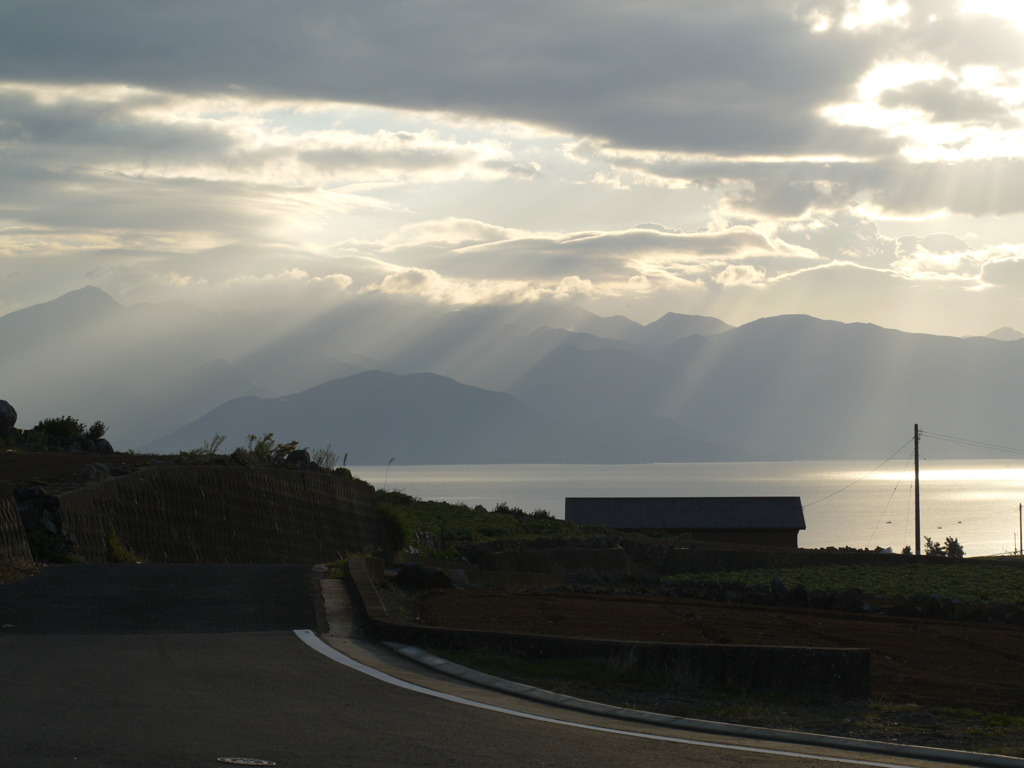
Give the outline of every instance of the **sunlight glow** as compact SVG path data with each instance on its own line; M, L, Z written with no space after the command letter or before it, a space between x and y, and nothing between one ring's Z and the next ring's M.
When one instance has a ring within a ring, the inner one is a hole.
M842 21L842 28L849 30L862 30L885 24L892 24L905 23L905 19L909 14L911 9L905 0L857 0L851 3Z
M1020 477L1020 468L1011 466L1001 467L986 466L982 467L968 467L962 466L948 467L932 467L922 466L920 473L922 484L926 481L963 482L1004 482L1013 480ZM913 469L902 471L884 471L876 474L876 478L887 481L907 481L913 479Z
M956 73L938 62L914 61L889 61L878 64L863 76L857 86L858 100L825 106L820 112L823 117L839 125L873 128L891 137L903 139L902 156L912 162L950 162L1024 156L1024 78L1018 73L1008 73L992 67L973 66ZM948 100L962 99L973 106L979 102L987 108L982 117L972 116L969 109L960 120L928 111L925 106L917 106L912 96L906 103L882 103L886 94L895 94L915 86L928 86Z
M1005 19L1024 29L1024 4L1017 0L961 0L960 12L964 14L980 14L994 16Z

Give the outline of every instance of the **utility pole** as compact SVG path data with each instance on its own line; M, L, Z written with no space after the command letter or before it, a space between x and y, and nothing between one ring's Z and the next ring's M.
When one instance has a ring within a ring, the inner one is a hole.
M1017 539L1020 543L1020 554L1024 555L1024 502L1019 505L1019 529L1020 537Z
M916 555L921 556L921 531L920 508L919 460L919 452L920 434L919 425L915 423L913 440L914 442L914 486L915 508L915 527Z

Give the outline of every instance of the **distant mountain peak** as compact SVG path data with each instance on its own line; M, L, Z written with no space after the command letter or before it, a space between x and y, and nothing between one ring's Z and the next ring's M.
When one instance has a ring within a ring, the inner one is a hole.
M1011 327L1004 326L989 333L985 338L987 338L1002 341L1014 341L1024 339L1024 334Z
M124 307L102 290L94 286L88 285L82 288L71 291L47 302L30 306L10 313L4 316L14 322L26 321L44 318L49 322L79 323L124 309Z

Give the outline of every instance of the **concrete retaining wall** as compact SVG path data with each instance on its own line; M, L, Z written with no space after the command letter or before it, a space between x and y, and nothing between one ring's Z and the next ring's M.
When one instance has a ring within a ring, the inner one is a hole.
M32 557L20 516L9 485L3 482L0 486L0 561L19 563L31 563Z
M783 698L810 701L862 698L870 695L870 652L865 649L830 649L753 646L637 643L458 630L412 625L396 621L389 616L374 586L371 572L382 573L381 564L369 562L374 558L350 558L348 572L362 605L370 631L377 639L438 648L501 652L539 659L592 659L641 678L648 676L667 682L681 690L753 691Z
M374 551L390 556L383 522L371 486L332 474L261 468L188 466L149 468L59 495L61 519L78 542L74 554L87 561L108 560L108 537L112 527L123 545L150 562L222 562L251 563L325 562L352 552Z

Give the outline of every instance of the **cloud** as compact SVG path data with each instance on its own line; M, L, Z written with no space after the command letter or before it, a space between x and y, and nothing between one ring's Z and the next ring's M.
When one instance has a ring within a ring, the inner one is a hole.
M729 265L714 277L714 281L721 285L731 287L744 285L749 286L759 285L764 283L765 275L765 271L750 265Z
M939 81L927 82L919 81L903 88L884 91L879 98L879 103L886 108L893 109L902 107L918 109L929 114L932 122L949 122L973 124L994 124L1001 128L1015 128L1020 126L1020 120L1002 100L974 91L964 91L953 78L945 78Z
M1016 252L1007 253L1004 249L1003 253L998 253L984 264L981 274L984 282L990 286L1009 289L1016 292L1020 296L1024 296L1024 248L1017 247Z
M71 0L47 0L36 4L13 2L0 11L0 69L21 80L70 83L127 82L180 93L242 93L266 97L377 104L422 110L443 110L536 123L576 134L606 137L620 147L655 147L734 154L756 148L762 153L792 151L799 148L881 151L887 144L863 129L831 125L814 117L815 106L844 92L851 72L860 72L874 58L878 41L862 34L813 35L784 3L648 3L623 5L611 0L575 0L555 5L535 1L483 9L471 0L448 0L403 6L401 14L381 5L306 0L298 2L192 4L173 12L144 3L97 0L86 13Z
M920 308L929 301L975 309L986 317L1007 308L1019 246L1015 232L1024 208L1024 50L1020 18L977 12L957 0L739 0L623 3L611 0L488 4L459 0L394 5L321 0L156 4L135 0L10 0L0 10L0 307L46 299L89 281L136 300L173 297L263 305L408 295L457 304L570 296L615 311L697 310L735 321L774 311L897 317L884 301Z

